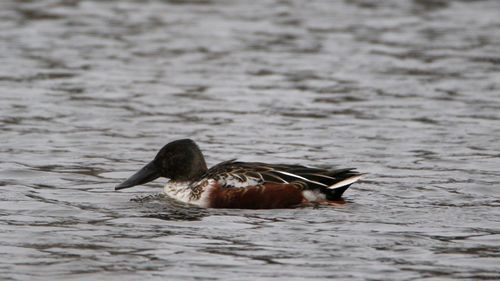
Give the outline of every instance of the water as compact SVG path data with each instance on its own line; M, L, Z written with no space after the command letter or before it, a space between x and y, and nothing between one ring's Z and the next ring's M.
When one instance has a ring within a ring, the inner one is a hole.
M485 280L500 279L500 171L500 1L415 1L132 1L8 0L0 2L0 191L0 280L325 280ZM172 140L188 137L198 141L210 165L233 158L248 161L354 167L370 175L347 191L345 206L271 210L214 210L189 207L158 195L163 180L117 193L112 188L152 158L160 147Z

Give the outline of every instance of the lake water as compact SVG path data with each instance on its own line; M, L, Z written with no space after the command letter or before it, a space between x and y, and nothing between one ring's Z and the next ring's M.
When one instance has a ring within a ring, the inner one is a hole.
M229 1L148 1L6 0L0 2L0 280L459 280L500 280L500 1L450 1L445 0L383 1ZM180 138L192 138L200 145L210 165L233 158L248 161L326 166L355 167L368 174L364 180L352 186L345 194L345 206L268 210L214 210L189 207L158 195L165 181L160 179L146 186L115 192L112 188L151 159L165 143Z

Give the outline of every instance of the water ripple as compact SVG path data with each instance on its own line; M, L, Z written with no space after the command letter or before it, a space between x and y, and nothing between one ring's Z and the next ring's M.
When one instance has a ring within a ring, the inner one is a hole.
M257 3L195 0L185 1L32 1L10 0L0 2L0 128L3 134L0 149L0 280L57 280L61 279L158 280L391 280L440 279L499 280L499 181L499 60L498 1L409 0L405 1L297 1L267 0ZM182 204L160 194L162 181L115 193L114 186L155 156L156 150L170 140L189 137L198 141L210 165L235 157L243 161L282 162L327 167L356 167L369 175L346 193L346 203L338 206L315 206L278 210L206 210Z

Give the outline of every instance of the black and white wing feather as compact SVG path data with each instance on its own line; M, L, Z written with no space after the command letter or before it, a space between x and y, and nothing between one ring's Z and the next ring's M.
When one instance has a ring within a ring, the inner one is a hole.
M275 164L268 164L256 162L239 162L234 160L230 160L214 166L205 173L202 178L216 180L222 187L229 188L243 188L268 183L274 183L293 184L304 190L318 190L325 194L331 200L340 198L343 192L353 183L360 179L362 175L353 168L339 169L327 169L307 167L299 165Z

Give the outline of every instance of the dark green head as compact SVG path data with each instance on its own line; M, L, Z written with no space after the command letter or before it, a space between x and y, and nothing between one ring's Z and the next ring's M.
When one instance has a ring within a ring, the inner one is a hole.
M157 154L153 161L152 161L122 183L115 187L115 190L123 189L147 183L161 177L168 178L173 181L190 181L195 179L207 171L207 167L202 153L194 141L187 139L181 139L166 144Z

